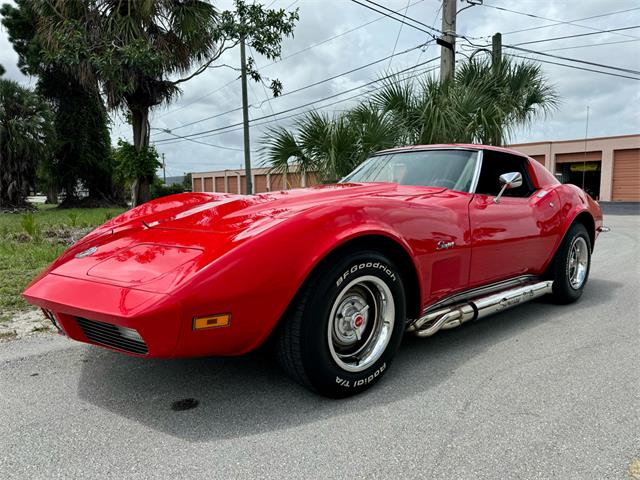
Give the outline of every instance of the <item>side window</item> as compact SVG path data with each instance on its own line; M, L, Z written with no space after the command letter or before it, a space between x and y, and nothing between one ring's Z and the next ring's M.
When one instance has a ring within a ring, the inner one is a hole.
M517 188L505 191L504 196L525 198L530 196L534 191L533 185L530 179L526 165L526 159L519 156L496 152L489 150L485 150L483 156L483 160L478 184L476 189L476 193L494 196L498 194L501 188L499 178L501 174L512 172L517 172L521 173L523 180L522 186Z

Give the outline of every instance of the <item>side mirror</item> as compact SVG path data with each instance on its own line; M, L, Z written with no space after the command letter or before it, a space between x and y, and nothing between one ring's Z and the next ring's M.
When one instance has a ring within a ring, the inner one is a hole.
M523 180L521 172L511 172L503 174L498 178L502 187L499 193L494 199L494 203L499 203L502 196L505 190L517 188L522 186Z

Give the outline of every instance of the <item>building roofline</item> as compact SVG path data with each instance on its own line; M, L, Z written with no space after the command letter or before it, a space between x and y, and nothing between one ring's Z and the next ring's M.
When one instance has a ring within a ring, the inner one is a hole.
M244 166L240 168L231 168L218 170L190 172L193 175L221 176L227 173L244 175L245 171ZM272 167L253 167L251 170L253 174L266 174L268 173L277 174L282 172L273 171ZM291 165L288 173L297 174L298 172L298 165Z
M577 138L579 139L567 140L559 140L543 141L523 143L517 143L508 145L509 148L526 146L543 145L552 144L567 143L584 142L585 140L584 138ZM617 135L609 136L593 137L589 137L586 139L587 142L592 141L612 139L626 138L635 137L640 137L640 133L634 133L636 134Z

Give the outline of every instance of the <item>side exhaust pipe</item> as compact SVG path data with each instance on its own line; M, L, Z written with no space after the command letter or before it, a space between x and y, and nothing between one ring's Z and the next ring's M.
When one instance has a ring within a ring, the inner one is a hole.
M542 281L504 290L496 293L471 299L451 307L441 309L425 314L410 325L406 330L420 337L426 337L431 336L440 330L454 328L467 322L488 316L551 293L553 281Z

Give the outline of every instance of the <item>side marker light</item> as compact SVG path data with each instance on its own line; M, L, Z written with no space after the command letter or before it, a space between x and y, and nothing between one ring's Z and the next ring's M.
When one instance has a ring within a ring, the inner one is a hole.
M194 317L193 322L193 330L201 330L213 328L223 327L230 326L231 314L225 313L227 314L220 314L210 315L199 317Z

